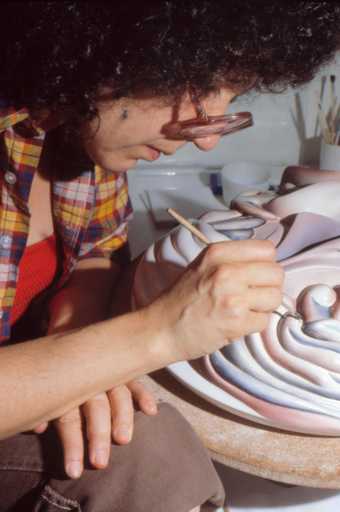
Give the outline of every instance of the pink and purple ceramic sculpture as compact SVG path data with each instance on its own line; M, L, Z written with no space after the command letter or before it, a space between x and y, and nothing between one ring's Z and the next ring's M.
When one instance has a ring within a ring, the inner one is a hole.
M288 192L276 194L270 193L244 194L232 203L232 209L207 212L197 222L198 227L211 242L240 239L271 239L277 248L278 258L285 270L284 298L281 307L271 317L269 325L265 331L246 336L195 363L184 362L169 366L170 371L189 387L212 402L235 413L258 422L294 431L320 435L340 435L340 182L337 175L325 177L324 173L297 167L293 179L289 179L289 172L284 175L281 189L286 190L287 181L292 181L296 187ZM149 248L142 259L136 272L133 293L133 303L136 308L148 304L170 285L203 248L203 244L185 228L178 227Z

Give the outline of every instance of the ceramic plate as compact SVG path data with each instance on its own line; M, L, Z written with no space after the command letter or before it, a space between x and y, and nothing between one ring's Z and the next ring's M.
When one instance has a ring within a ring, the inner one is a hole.
M306 286L322 283L333 287L340 284L339 240L332 242L328 242L318 248L308 251L308 257L299 255L292 258L283 263L286 272L285 283L285 292L294 300ZM263 416L209 380L208 376L204 376L204 370L196 370L193 365L188 362L180 362L168 366L168 371L184 385L208 401L229 412L257 423L272 426L281 429L316 435L326 435L324 431L315 431L312 425L303 429L287 428L281 424ZM338 435L340 434L330 434L327 431L327 435Z

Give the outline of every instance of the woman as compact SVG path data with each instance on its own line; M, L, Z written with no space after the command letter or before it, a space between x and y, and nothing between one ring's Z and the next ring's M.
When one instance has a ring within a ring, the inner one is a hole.
M0 510L190 511L209 501L217 506L223 503L223 488L205 452L186 422L170 406L161 406L158 415L153 397L134 379L176 361L195 358L213 351L236 337L265 328L270 313L281 301L282 270L275 262L274 248L266 242L245 241L209 246L171 290L145 309L107 320L110 297L121 270L119 255L126 242L126 227L130 212L124 173L140 159L154 161L162 154L172 154L189 140L202 150L212 149L229 126L229 119L219 119L217 128L206 132L206 116L223 116L233 98L249 90L304 84L339 46L340 7L317 1L196 1L164 0L135 3L128 0L121 2L2 2L1 17L10 29L1 33L0 117L2 198L0 247L1 273L1 334L3 342L0 360L0 462ZM29 305L36 303L48 289L48 321L44 331L42 308L33 324ZM60 471L58 446L50 428L41 436L21 432L43 432L52 419L63 445L65 474ZM143 411L133 416L132 397ZM194 120L187 132L183 121ZM198 134L192 128L198 123L203 130Z

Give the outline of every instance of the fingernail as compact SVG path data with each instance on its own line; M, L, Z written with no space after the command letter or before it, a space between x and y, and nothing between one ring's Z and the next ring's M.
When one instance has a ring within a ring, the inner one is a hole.
M78 461L71 461L66 464L66 472L70 477L75 479L80 477L82 472L82 466L80 462Z
M108 455L106 450L100 449L98 449L94 452L93 463L98 466L104 467L107 465L108 459Z
M125 427L118 427L114 432L114 436L116 440L118 440L122 442L129 442L131 438L131 430Z
M158 410L156 405L152 403L147 405L147 409L150 414L156 414Z

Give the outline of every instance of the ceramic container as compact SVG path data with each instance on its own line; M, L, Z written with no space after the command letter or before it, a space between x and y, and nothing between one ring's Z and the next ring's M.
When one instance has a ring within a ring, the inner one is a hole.
M232 200L242 193L250 191L267 190L269 187L269 182L271 174L271 170L269 164L247 161L239 161L229 163L222 168L221 173L221 178L224 202L228 206Z
M340 145L328 144L323 139L321 144L320 161L320 168L324 170L333 170L340 171Z

